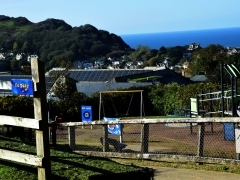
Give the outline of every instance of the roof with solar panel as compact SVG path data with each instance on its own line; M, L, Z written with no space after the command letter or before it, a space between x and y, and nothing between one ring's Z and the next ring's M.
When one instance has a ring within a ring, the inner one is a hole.
M79 82L106 82L112 80L113 78L131 75L135 74L139 74L148 72L152 72L152 70L134 69L127 69L129 70L123 69L116 69L112 70L108 69L89 69L85 70L81 69L69 69L67 75L71 78ZM51 75L52 73L57 73L57 71L61 71L61 69L55 69L55 72L52 70L49 74Z
M165 69L158 70L146 69L70 69L66 72L69 77L78 82L108 82L113 80L117 82L127 82L127 79L137 77L159 76L159 78L161 78L160 82L164 84L167 84L172 82L176 82L180 84L188 84L193 82L190 79L183 76L167 68ZM49 73L50 76L55 73L57 73L61 74L61 71L67 70L63 68L53 68Z

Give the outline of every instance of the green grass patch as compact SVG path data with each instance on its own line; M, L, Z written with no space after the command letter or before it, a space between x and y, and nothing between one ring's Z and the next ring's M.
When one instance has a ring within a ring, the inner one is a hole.
M13 21L3 21L5 22L0 22L0 26L9 28L13 28L15 26Z
M99 175L114 174L118 174L135 171L139 170L139 167L132 165L126 165L118 163L107 158L94 157L82 155L71 152L70 148L66 145L58 145L55 147L51 147L50 151L51 157L51 165L52 175L53 179L89 179L89 177ZM23 179L32 180L37 180L37 168L33 166L23 164L4 160L0 160L0 179L8 180L25 180ZM36 149L35 144L26 144L17 139L8 139L3 136L0 136L0 148L10 150L32 154L36 154Z
M27 31L29 29L30 25L21 25L23 26L14 24L14 22L12 21L2 21L4 22L0 22L0 27L2 27L14 30L21 31Z

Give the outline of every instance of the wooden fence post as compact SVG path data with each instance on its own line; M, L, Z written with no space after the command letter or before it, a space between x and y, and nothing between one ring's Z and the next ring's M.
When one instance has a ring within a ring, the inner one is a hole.
M141 132L142 132L141 135L141 152L144 153L148 153L148 146L149 132L149 124L142 124L141 129L142 127Z
M36 58L35 58L31 60L31 66L32 78L34 85L34 96L33 100L34 106L34 117L35 119L41 121L39 130L36 130L36 139L37 155L41 157L43 157L43 162L41 167L38 167L38 179L41 180L50 180L51 178L51 170L50 153L49 144L48 123L48 119L46 103L46 92L44 68L44 63Z
M204 123L199 123L198 126L198 134L197 149L197 156L203 156L204 144L204 134L205 128Z
M68 128L68 132L69 138L68 136L69 140L69 146L72 150L75 146L75 126L69 126Z

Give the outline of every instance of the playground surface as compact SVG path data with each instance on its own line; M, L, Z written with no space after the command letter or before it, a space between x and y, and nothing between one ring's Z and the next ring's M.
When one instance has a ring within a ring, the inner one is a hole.
M240 178L240 174L236 174L223 172L209 171L200 170L186 169L177 168L159 167L150 167L156 170L155 171L154 180L207 180L239 180Z

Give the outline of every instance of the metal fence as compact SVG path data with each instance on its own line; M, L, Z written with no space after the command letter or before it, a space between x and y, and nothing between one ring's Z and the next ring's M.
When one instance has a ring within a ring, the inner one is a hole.
M119 156L132 156L133 154L145 156L143 155L161 155L170 156L179 155L199 158L200 157L230 159L238 162L239 145L238 140L235 136L238 131L238 126L237 126L239 118L168 118L166 119L162 119L126 120L122 120L110 122L98 121L90 123L62 123L57 125L56 134L52 136L53 144L60 144L69 145L73 151L89 154L95 152L114 153L114 157L117 152ZM108 133L109 128L114 128L117 124L122 126L121 136ZM233 126L226 126L227 124Z

